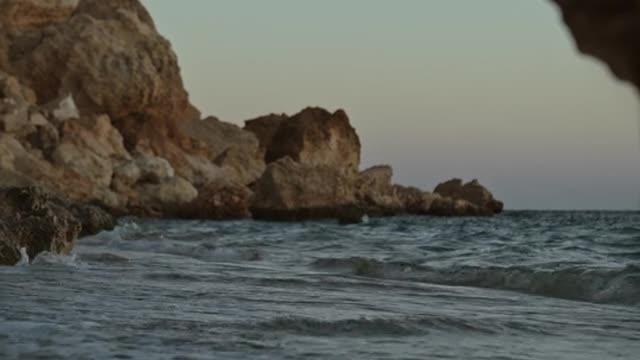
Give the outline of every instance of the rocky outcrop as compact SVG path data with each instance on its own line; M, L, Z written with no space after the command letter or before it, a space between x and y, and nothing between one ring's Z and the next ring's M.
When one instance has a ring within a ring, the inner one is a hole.
M630 82L640 89L640 45L637 40L640 35L640 0L553 0L559 7L562 12L564 21L575 39L578 49L583 53L591 55L605 62L616 76L621 79Z
M503 212L503 203L495 199L491 193L476 180L474 180L465 184L461 179L452 179L437 186L434 193L442 197L434 201L428 213L441 216L453 216L457 215L466 216L494 215Z
M244 129L211 117L201 120L201 113L190 104L181 79L177 58L168 41L159 34L149 14L139 0L0 0L0 186L37 186L77 203L99 205L72 216L87 224L83 228L89 233L108 225L109 217L100 212L103 207L115 214L220 219L248 217L251 213L258 219L295 220L337 217L348 223L360 221L364 210L374 216L400 213L425 214L438 196L415 189L391 185L393 172L390 167L380 166L360 172L360 140L346 113L340 109L332 113L321 108L307 108L292 116L274 114L247 121Z
M260 176L265 167L258 141L252 133L215 119L200 120L200 112L188 103L188 95L183 86L177 59L169 43L157 31L149 14L139 0L23 0L0 0L0 160L0 171L7 174L13 184L35 184L62 194L77 202L96 202L120 214L146 214L167 216L198 197L198 190L221 180L242 186L252 183Z
M361 147L359 138L355 130L350 124L348 116L342 109L333 113L321 108L307 108L290 118L283 115L273 115L248 121L245 128L258 136L261 145L265 149L265 160L267 164L288 156L298 162L313 166L328 166L350 175L356 175L359 168Z
M245 122L245 130L252 132L259 139L260 149L268 166L266 170L253 187L255 193L251 209L254 218L272 220L297 220L337 218L346 223L360 222L364 212L362 208L366 201L379 212L386 211L384 194L374 195L383 185L377 183L373 171L364 174L361 179L358 171L360 156L360 141L345 112L341 110L332 113L320 108L306 108L294 116L278 115L269 115Z
M255 219L283 221L292 221L348 217L353 218L352 214L357 205L354 178L347 176L338 169L325 165L313 165L297 162L288 156L268 165L266 171L254 186L255 195L251 207L251 211Z
M102 230L112 229L115 225L115 221L109 214L94 206L82 206L74 205L34 187L0 188L0 265L14 265L23 258L23 251L31 260L44 251L59 254L68 254L71 250L76 239L80 234L89 235Z
M129 146L133 146L140 138L153 129L170 132L176 122L184 118L189 106L187 93L183 86L176 56L167 40L157 33L150 18L139 1L89 0L58 0L54 1L26 0L15 1L3 0L2 5L8 7L8 12L1 12L12 21L4 22L0 32L0 58L0 68L18 78L28 87L34 89L41 105L72 93L81 112L87 114L106 114L111 118L124 136Z

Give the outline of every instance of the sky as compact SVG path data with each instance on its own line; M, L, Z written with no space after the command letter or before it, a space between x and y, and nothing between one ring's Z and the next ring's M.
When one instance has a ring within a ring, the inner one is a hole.
M161 33L169 39L178 55L183 77L193 103L205 114L241 125L245 120L269 113L295 113L307 106L321 106L331 110L346 109L362 141L362 168L377 164L392 164L396 182L431 190L440 182L454 177L478 179L511 209L640 209L640 105L633 89L614 80L606 68L594 60L578 55L555 7L546 1L482 0L329 0L317 1L283 0L256 1L240 0L144 0Z

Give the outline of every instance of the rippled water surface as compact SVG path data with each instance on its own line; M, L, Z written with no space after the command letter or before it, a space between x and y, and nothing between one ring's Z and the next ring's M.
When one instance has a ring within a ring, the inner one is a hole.
M80 240L71 257L40 256L32 265L0 268L0 359L476 359L640 359L640 213L512 212L492 219L449 219L406 217L372 220L360 225L340 226L331 222L279 224L248 221L220 222L148 221L127 218L112 232Z

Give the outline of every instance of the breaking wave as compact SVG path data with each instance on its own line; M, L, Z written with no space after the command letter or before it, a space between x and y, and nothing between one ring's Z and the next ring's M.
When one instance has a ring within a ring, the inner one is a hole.
M352 275L375 278L414 281L441 285L474 287L513 291L543 296L588 302L633 305L640 305L640 266L629 266L621 268L594 268L582 266L575 266L560 267L556 265L557 269L547 269L522 266L512 267L485 267L463 266L448 268L438 268L404 262L385 262L370 258L353 257L351 258L338 258L318 259L312 263L312 267L326 271L335 271Z

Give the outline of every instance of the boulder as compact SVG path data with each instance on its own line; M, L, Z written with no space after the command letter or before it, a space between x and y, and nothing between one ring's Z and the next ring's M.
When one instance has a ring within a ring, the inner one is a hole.
M231 183L224 181L216 181L208 184L198 189L198 197L190 202L178 207L175 215L181 218L192 219L205 219L218 220L241 219L250 217L250 202L252 193L250 189L243 185Z
M123 140L120 134L112 125L108 116L101 115L93 117L73 120L68 119L61 124L62 134L60 143L51 156L54 164L67 168L85 178L90 179L99 187L108 188L112 180L114 160L131 158L129 154L124 147Z
M57 254L67 254L72 250L75 240L81 233L91 234L104 229L113 228L114 224L113 218L98 208L75 205L35 187L13 187L0 189L0 265L13 265L21 260L23 249L27 256L32 259L42 252L49 252ZM81 218L76 217L81 214Z
M319 108L307 108L299 113L281 122L266 151L265 159L267 163L274 162L285 157L289 157L298 162L313 166L325 166L332 167L351 176L357 175L359 167L361 146L359 138L355 130L350 124L348 116L343 110L339 110L332 114L326 110Z
M180 128L184 134L197 141L199 146L205 151L208 159L221 169L226 180L245 185L255 181L266 168L260 152L258 140L254 134L235 125L221 121L214 117L209 117L203 120L192 120L184 122Z
M4 98L11 99L18 102L26 103L30 105L36 105L36 96L33 90L22 85L16 78L5 73L0 70L0 98Z
M156 184L160 184L174 178L175 172L172 166L167 160L160 157L144 155L135 158L135 165L139 170L140 174L138 177L139 181ZM129 180L134 183L137 181L132 181L136 176L136 170L131 166L122 170L131 172L125 175L131 177ZM118 175L123 175L122 173Z
M444 198L449 198L453 200L463 200L467 203L479 208L476 212L480 215L490 215L502 212L503 208L503 203L495 199L491 193L476 180L464 184L461 179L452 179L437 186L434 192ZM448 208L461 209L464 211L459 215L468 215L469 212L475 212L468 209L468 204L457 204L453 207Z
M340 218L346 212L352 212L357 206L354 179L347 176L335 167L324 165L311 165L297 162L289 157L285 157L268 165L266 170L262 176L256 183L253 188L255 194L250 208L254 218L266 220L285 221L294 221L318 219Z
M164 216L176 214L176 209L182 208L184 205L193 201L198 197L198 190L189 182L183 178L177 176L159 183L140 183L134 188L135 194L130 201L129 207L131 212L138 215L147 216Z
M18 78L26 85L34 90L40 103L47 103L73 94L75 104L81 114L108 114L132 147L150 132L165 134L175 130L177 123L184 119L189 108L188 95L183 86L177 59L168 41L158 34L149 15L139 0L2 0L0 4L0 13L2 17L0 32L0 69Z

